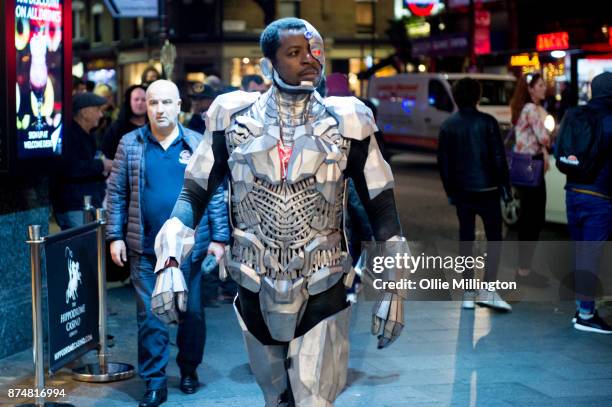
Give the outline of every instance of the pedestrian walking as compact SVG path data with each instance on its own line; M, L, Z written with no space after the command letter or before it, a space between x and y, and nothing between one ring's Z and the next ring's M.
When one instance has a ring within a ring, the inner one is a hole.
M167 400L167 380L165 371L169 356L169 328L152 312L151 299L156 282L155 238L163 223L168 219L182 186L186 166L202 139L202 135L185 128L177 122L181 104L178 89L171 81L159 80L148 86L146 97L149 124L127 134L120 141L113 165L108 191L109 217L107 227L107 240L111 242L110 251L113 261L121 267L129 256L131 277L137 295L138 357L139 374L146 384L146 390L139 407L155 407ZM200 384L196 370L202 360L206 331L201 295L201 263L207 252L215 254L218 260L223 252L223 245L229 241L229 225L222 184L215 190L205 213L198 225L196 236L186 247L187 251L193 245L190 256L182 263L182 272L187 282L188 293L186 311L181 313L177 339L178 348L177 363L181 371L180 389L185 393L194 393Z
M50 198L57 223L62 230L78 226L84 224L84 196L91 196L93 207L102 207L105 191L105 179L111 169L112 161L106 159L98 149L93 132L103 115L101 108L107 103L106 99L89 92L74 94L72 103L73 121L64 133L64 139L62 143L62 156L57 171L51 179Z
M472 256L476 215L482 218L487 240L487 257L483 281L492 283L497 279L502 237L502 221L500 197L507 201L511 200L509 177L503 142L496 119L491 115L478 111L477 106L482 94L482 89L479 81L469 78L465 78L458 81L453 88L453 96L459 110L443 122L439 135L438 164L442 182L450 203L455 206L459 224L460 256ZM468 309L474 309L475 303L502 311L511 311L512 307L496 291L478 290L469 290L464 293L462 307ZM466 269L463 276L466 279L474 279L474 269Z
M604 246L612 231L612 72L606 72L595 77L591 84L592 98L586 106L580 106L568 111L561 125L556 156L559 169L567 174L566 193L566 204L568 225L572 239L575 243L574 277L577 309L572 322L576 330L606 334L612 334L612 327L599 316L595 304L595 296L599 280L597 276Z
M114 159L115 155L120 139L126 134L146 124L147 119L146 115L147 111L145 94L146 88L141 85L132 85L125 91L123 102L119 112L117 120L113 122L105 134L102 141L101 149L107 158Z
M523 76L518 82L511 103L512 122L516 141L513 152L524 154L529 154L533 160L542 161L542 172L538 174L533 186L524 186L516 187L519 193L521 210L518 222L519 254L519 266L516 273L516 281L520 284L527 284L538 287L547 286L547 280L544 276L532 271L532 263L537 241L545 222L546 190L544 175L549 166L549 149L551 145L551 136L544 124L547 114L542 104L546 96L546 85L540 72Z

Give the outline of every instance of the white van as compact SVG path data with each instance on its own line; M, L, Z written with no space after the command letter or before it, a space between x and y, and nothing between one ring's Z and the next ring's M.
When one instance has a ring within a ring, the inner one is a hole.
M395 148L415 147L436 150L438 143L438 135L442 122L452 114L457 108L453 102L451 89L454 83L461 78L470 77L479 80L484 91L478 109L492 115L499 121L503 137L510 128L511 114L509 105L516 79L510 75L467 73L444 74L438 73L424 73L422 74L399 74L392 76L371 78L368 88L368 98L377 106L378 112L377 123L383 134L386 147Z

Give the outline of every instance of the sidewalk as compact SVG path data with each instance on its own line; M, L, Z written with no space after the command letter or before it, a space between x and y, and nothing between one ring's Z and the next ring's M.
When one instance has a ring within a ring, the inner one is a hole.
M407 304L406 325L402 337L388 349L377 351L375 338L370 334L371 304L363 302L353 307L348 386L336 401L336 406L358 406L371 407L396 406L612 406L612 336L580 333L571 328L570 320L573 314L573 304L529 303L516 304L512 314L496 314L487 309L461 310L459 302L411 302ZM172 347L172 359L168 368L169 384L169 400L163 407L195 406L253 407L264 405L263 397L249 370L240 330L231 306L224 305L219 308L206 308L208 331L204 365L199 368L200 380L205 384L195 395L185 395L178 390L179 374L175 361L176 347ZM65 401L80 407L101 406L136 406L144 391L144 383L137 377L127 381L107 384L78 383L65 370L47 381L47 386L65 389ZM135 305L130 287L109 289L109 332L116 337L116 345L110 350L111 360L137 365ZM32 352L28 350L0 361L0 406L27 401L7 399L8 388L32 388L33 379ZM610 318L612 308L601 308L602 317Z

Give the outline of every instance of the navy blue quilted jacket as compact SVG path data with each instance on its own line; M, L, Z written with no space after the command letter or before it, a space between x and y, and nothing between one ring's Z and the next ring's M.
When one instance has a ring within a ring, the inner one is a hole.
M128 248L138 253L143 253L144 229L141 212L140 191L143 181L143 173L145 166L144 158L145 144L150 127L148 125L139 128L125 135L120 142L115 157L108 185L108 219L106 229L106 237L108 241L125 240ZM207 248L211 240L217 242L228 243L230 239L230 232L225 190L223 183L215 191L203 216L196 230L195 243L192 253L192 261L197 261L205 257ZM203 136L183 127L179 124L181 135L194 153Z

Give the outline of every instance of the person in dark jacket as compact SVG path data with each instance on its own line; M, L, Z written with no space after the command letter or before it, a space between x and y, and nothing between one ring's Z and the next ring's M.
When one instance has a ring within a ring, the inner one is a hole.
M211 105L217 95L213 88L204 84L199 83L192 85L193 93L191 96L191 112L192 116L187 125L188 128L198 133L203 134L206 128L205 122L203 116Z
M64 139L62 143L62 154L58 170L52 178L51 193L50 197L55 217L59 227L63 230L82 225L84 221L84 196L88 195L92 197L92 206L101 207L105 192L105 179L110 171L112 162L108 160L98 151L92 131L98 124L102 116L101 108L107 100L92 93L78 93L73 98L73 121L64 134Z
M242 77L241 84L241 90L248 92L258 92L263 93L267 91L268 87L265 83L263 77L259 75L255 74L247 75Z
M146 383L146 392L140 404L141 407L155 407L167 400L167 381L165 370L169 356L169 340L168 327L151 311L151 298L156 281L155 268L156 259L154 250L156 236L163 223L168 219L182 186L185 169L190 158L202 139L201 135L183 127L178 122L180 103L178 90L172 82L162 80L152 83L147 90L147 107L150 124L139 128L124 136L119 143L109 183L108 200L109 215L107 226L107 240L112 242L110 248L112 260L121 267L129 255L132 281L137 295L139 373ZM185 393L194 393L199 385L196 369L202 360L205 337L204 311L201 299L202 272L201 265L206 253L213 253L218 260L222 254L224 244L229 242L229 223L223 188L219 186L216 190L205 215L198 226L190 261L183 262L182 269L188 283L187 311L182 314L177 337L178 352L177 360L181 373L180 389ZM221 245L221 254L215 249Z
M104 135L101 146L101 150L107 158L114 159L115 155L120 139L126 134L146 124L146 103L145 94L146 88L142 85L132 85L126 90L123 102L117 120L113 122Z
M574 271L577 302L577 310L573 320L574 328L582 331L606 334L612 334L612 328L598 314L594 300L597 284L597 274L604 244L609 238L612 231L612 72L605 72L595 77L591 83L592 97L587 106L601 121L603 141L599 154L603 157L602 166L593 182L586 183L568 174L566 186L566 202L568 225L572 239L576 244ZM574 118L574 110L569 110L560 126L567 126Z
M439 169L444 188L451 204L455 205L459 222L460 248L460 256L471 256L473 243L475 236L475 220L476 214L482 218L488 243L488 254L485 270L484 281L491 282L496 281L502 235L502 220L500 202L500 195L506 200L510 200L510 187L508 170L503 143L497 121L493 116L476 110L482 92L480 82L469 78L458 80L453 89L453 96L459 110L443 122L439 135L438 158ZM473 309L475 299L477 304L491 307L498 310L511 311L511 306L494 291L479 290L479 292L469 291L464 292L463 308ZM473 270L466 270L464 278L469 279L473 278Z

